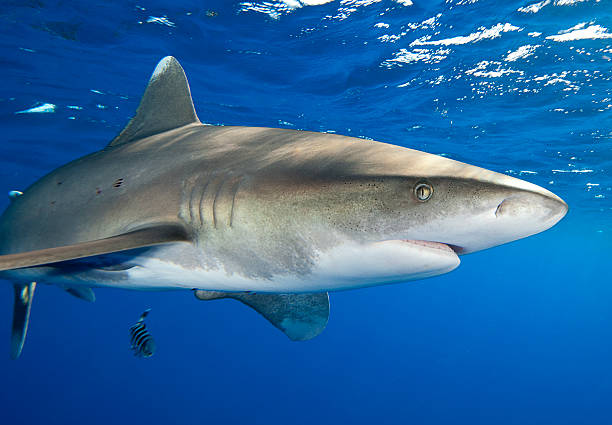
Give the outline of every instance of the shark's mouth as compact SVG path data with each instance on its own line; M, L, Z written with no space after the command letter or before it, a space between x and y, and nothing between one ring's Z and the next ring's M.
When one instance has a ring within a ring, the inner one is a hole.
M402 241L408 243L415 245L418 245L434 249L439 249L448 252L453 252L458 255L459 255L465 252L464 248L457 245L439 242L419 240L414 240L406 239Z

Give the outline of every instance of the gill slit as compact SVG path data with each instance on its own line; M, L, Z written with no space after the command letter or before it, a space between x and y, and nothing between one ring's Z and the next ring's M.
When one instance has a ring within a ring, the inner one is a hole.
M210 179L207 179L205 183L201 192L200 200L199 201L199 209L198 207L200 225L203 227L204 226L203 207L204 201L206 197L206 195L207 189L210 183Z
M223 176L218 186L215 194L213 199L212 208L212 212L213 226L216 230L217 226L217 201L221 192L222 189L226 182L229 178L229 176Z
M196 185L194 184L191 189L190 195L189 198L189 207L188 205L190 222L193 223L194 219L194 196L196 188Z
M234 209L236 197L239 187L242 182L243 178L243 176L239 176L236 181L234 185L233 190L231 206L230 210L229 227L233 227Z

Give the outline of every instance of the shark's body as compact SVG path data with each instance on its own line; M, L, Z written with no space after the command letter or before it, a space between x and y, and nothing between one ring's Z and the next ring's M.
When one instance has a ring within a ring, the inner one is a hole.
M204 126L197 120L182 67L172 58L165 58L157 67L134 119L107 148L72 162L43 177L15 199L0 220L0 270L16 284L13 355L20 353L34 287L28 282L37 281L63 286L77 296L92 300L91 286L110 286L134 289L195 289L199 299L234 297L255 308L294 339L307 339L319 333L327 321L328 305L326 292L424 278L449 272L459 265L458 254L473 252L530 235L553 226L568 211L565 203L549 191L514 178L430 154L377 142L335 135L268 128Z
M377 184L386 178L390 170L362 170L357 181L350 176L343 182L340 173L356 173L346 169L348 159L371 158L380 143L332 135L264 128L217 127L194 124L81 158L47 175L16 200L0 223L0 253L16 253L101 239L151 225L176 225L186 228L193 243L169 244L113 256L116 262L133 267L93 268L89 274L79 266L85 262L13 270L10 275L27 280L39 280L47 283L113 286L135 289L195 288L211 290L273 292L307 292L345 289L397 280L408 280L438 274L458 266L458 258L451 248L441 245L393 241L387 242L359 235L359 220L372 220L367 211L358 212L352 221L346 221L345 203L339 203L332 210L324 197L355 197L355 206L360 198L376 196ZM423 153L383 144L401 168L402 156L428 156ZM343 275L347 266L355 269L350 279ZM387 257L383 263L370 259L377 255ZM319 185L329 185L329 192L321 193ZM422 258L430 252L432 258L425 265ZM317 163L321 154L328 157L324 163ZM301 157L293 158L291 152L302 152Z

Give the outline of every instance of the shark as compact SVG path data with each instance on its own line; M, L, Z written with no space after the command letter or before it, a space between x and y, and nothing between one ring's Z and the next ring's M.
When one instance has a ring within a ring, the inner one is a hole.
M463 255L514 241L549 229L565 215L569 207L562 199L539 185L444 157L394 145L334 134L273 128L204 125L197 116L184 70L174 57L163 57L154 70L133 119L105 148L53 170L23 191L10 191L11 202L0 218L0 277L14 284L14 303L10 352L13 359L21 356L37 282L58 286L74 296L90 302L95 300L94 287L111 287L140 290L191 290L199 300L235 299L257 311L292 340L309 340L322 332L329 319L329 292L422 279L448 273L458 266Z

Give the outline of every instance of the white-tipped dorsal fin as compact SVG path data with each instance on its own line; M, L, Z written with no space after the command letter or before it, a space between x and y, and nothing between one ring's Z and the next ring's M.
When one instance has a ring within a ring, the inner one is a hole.
M167 56L158 63L151 77L135 115L117 137L110 142L109 146L116 146L147 137L193 123L199 123L194 107L188 82L183 69L177 60L171 56Z

